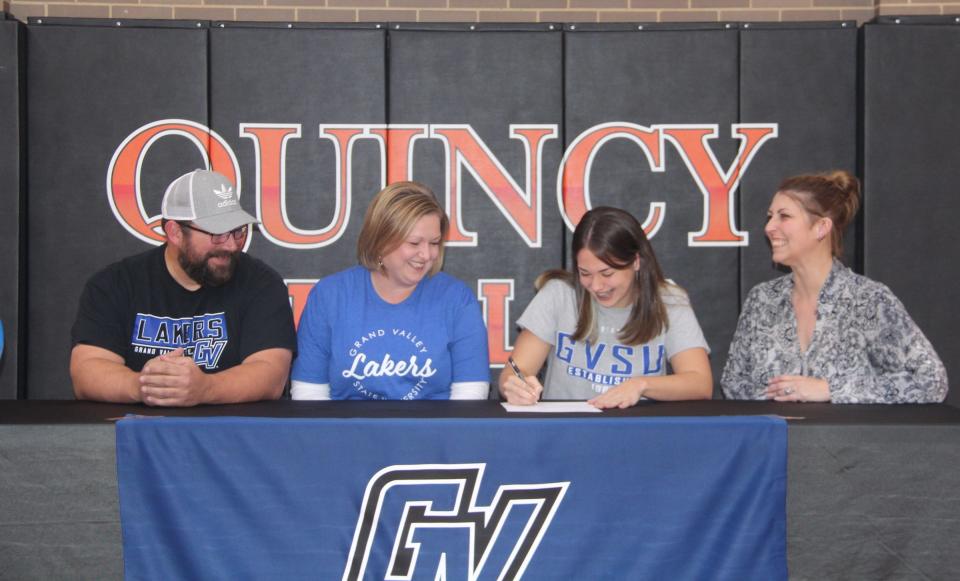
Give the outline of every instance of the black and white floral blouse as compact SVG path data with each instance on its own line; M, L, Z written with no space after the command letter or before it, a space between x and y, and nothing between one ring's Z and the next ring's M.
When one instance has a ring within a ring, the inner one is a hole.
M946 370L930 343L907 313L903 305L885 285L856 274L835 260L833 266L819 294L814 332L806 352L801 352L792 300L793 278L791 274L758 285L752 289L744 303L721 382L726 397L733 399L763 399L768 380L779 375L803 375L827 380L833 403L928 403L944 401L948 388Z

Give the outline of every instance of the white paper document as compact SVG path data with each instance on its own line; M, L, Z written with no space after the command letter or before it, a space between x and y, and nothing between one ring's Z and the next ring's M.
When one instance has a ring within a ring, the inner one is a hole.
M551 401L549 402L539 402L533 405L518 405L502 402L501 404L507 412L538 413L599 413L603 411L583 401L579 402L571 402Z

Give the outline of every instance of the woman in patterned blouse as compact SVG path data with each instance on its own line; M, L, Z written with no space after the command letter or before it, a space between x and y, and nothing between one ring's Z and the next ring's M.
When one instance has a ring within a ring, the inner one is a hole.
M936 352L893 293L884 285L852 272L837 259L841 254L843 233L859 207L860 186L856 178L847 172L839 171L824 175L806 175L789 178L781 184L770 205L765 232L771 244L773 261L791 268L791 274L755 286L745 300L721 382L726 397L734 399L772 399L777 401L855 403L930 403L943 401L947 392L946 371Z

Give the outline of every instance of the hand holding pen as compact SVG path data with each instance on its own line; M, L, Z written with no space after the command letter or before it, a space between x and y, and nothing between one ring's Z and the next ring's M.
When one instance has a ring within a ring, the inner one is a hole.
M538 380L534 375L525 376L512 357L509 357L507 362L513 373L502 373L500 389L502 397L506 399L508 403L520 405L532 405L538 402L544 389Z

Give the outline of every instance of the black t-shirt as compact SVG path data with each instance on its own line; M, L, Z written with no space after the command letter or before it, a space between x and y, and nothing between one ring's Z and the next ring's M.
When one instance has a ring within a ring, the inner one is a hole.
M167 269L164 259L164 245L110 265L88 281L81 297L77 317L72 329L72 344L88 344L107 349L121 356L130 370L139 371L148 360L182 346L186 354L193 357L199 367L207 372L220 371L238 365L249 355L270 348L286 348L296 353L296 335L286 286L278 274L262 262L241 252L233 277L223 286L188 291L174 280Z

